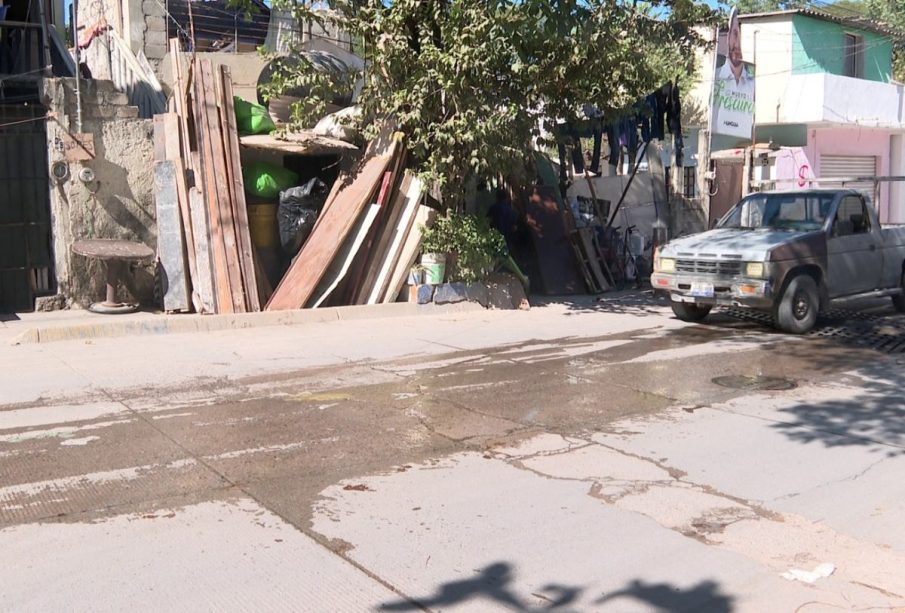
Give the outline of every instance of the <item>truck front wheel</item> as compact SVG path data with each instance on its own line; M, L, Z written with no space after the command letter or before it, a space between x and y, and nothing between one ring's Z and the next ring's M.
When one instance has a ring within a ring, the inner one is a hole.
M819 294L817 284L812 277L806 274L800 274L792 279L788 284L775 309L775 321L778 328L785 332L795 334L803 334L812 329L816 323L819 310Z
M712 305L701 305L677 301L671 301L671 307L676 317L682 321L691 322L699 322L705 319L712 309Z
M897 311L901 313L905 313L905 273L904 271L900 279L900 286L902 289L902 293L893 296L892 300L894 307Z

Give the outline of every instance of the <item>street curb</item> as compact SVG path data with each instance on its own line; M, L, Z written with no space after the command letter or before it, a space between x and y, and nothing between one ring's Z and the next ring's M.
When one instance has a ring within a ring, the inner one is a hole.
M116 337L208 332L278 326L286 326L337 321L346 321L446 314L485 310L480 305L468 302L446 305L419 305L411 303L395 303L372 305L363 305L282 311L216 315L173 315L163 314L144 320L117 321L113 320L57 326L51 325L31 327L19 333L10 340L9 344L14 345ZM95 315L99 317L115 318L115 315Z

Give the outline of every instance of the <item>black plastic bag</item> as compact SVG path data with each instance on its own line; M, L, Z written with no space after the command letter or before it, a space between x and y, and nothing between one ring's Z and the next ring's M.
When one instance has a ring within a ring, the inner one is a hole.
M295 187L282 191L280 195L278 213L278 222L281 245L285 254L289 257L294 257L309 236L320 211L326 200L328 193L328 186L318 178L312 178L309 182L302 186Z

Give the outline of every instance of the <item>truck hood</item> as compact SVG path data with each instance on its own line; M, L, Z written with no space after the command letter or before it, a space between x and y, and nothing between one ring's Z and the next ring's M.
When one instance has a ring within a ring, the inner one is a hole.
M753 230L716 229L670 241L660 252L661 257L678 258L720 258L729 256L733 259L740 259L744 261L765 261L770 250L781 245L794 241L808 233L802 232L779 231L766 228Z

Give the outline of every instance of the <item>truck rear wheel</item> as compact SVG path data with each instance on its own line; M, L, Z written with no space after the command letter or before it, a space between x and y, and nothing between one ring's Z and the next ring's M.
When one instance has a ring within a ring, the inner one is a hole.
M677 301L671 301L671 307L676 317L682 321L691 322L699 322L705 319L712 309L712 305L701 305Z
M817 284L813 278L806 274L800 274L792 279L786 287L775 310L774 316L777 327L784 332L795 334L803 334L812 329L816 323L820 305L819 294Z
M893 296L892 300L894 307L897 311L901 313L905 313L905 273L904 271L900 279L900 286L902 289L902 293Z

